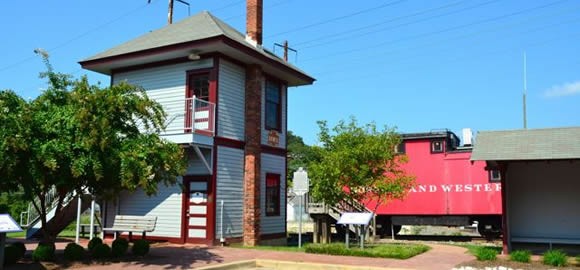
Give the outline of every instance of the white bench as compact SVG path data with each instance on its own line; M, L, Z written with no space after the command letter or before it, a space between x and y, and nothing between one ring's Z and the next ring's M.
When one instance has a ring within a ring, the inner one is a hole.
M521 237L515 236L510 238L512 242L523 243L545 243L549 244L550 249L552 249L552 245L555 244L564 244L579 245L580 243L580 239L572 238L559 238L537 237Z
M103 231L111 231L115 232L115 240L119 233L125 232L129 232L129 241L132 241L132 232L138 232L142 233L142 237L144 240L146 236L146 232L151 232L155 229L157 217L155 216L145 216L123 215L116 215L113 224L112 228L103 228Z

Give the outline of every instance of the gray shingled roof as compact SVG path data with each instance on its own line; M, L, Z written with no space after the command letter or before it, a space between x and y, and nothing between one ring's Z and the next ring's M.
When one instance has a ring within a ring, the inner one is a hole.
M580 159L580 127L570 127L566 128L553 128L503 131L486 131L478 132L477 136L477 140L472 153L471 160L485 160L489 161L512 160L543 160L566 159Z
M223 35L241 43L251 46L245 39L245 36L230 26L212 15L208 11L204 11L186 19L151 32L85 59L81 62L104 58L114 56L155 48L187 42L195 40L199 40Z

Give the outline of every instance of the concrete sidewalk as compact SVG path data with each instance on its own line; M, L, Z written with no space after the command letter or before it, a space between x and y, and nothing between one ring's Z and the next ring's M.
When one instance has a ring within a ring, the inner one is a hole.
M458 264L472 260L473 256L467 254L465 248L447 245L428 244L432 249L427 252L406 260L323 255L292 252L271 251L224 247L210 247L191 245L179 245L165 243L153 245L149 255L139 261L130 261L113 263L85 265L80 264L73 267L77 269L121 269L125 270L136 269L193 269L206 266L254 259L271 260L325 264L380 267L389 268L443 270L451 269ZM59 241L56 245L58 250L62 251L68 242ZM32 250L36 247L36 243L27 243L27 249ZM88 241L84 240L80 243L86 247Z

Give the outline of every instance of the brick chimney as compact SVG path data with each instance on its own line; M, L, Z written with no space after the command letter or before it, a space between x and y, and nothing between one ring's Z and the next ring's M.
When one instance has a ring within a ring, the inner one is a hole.
M261 206L260 196L261 192L261 136L262 126L261 122L262 94L262 86L265 79L261 66L255 64L246 66L245 101L245 152L244 183L243 240L245 246L254 246L258 244L260 240ZM247 0L247 29L246 40L258 48L262 45L262 0Z
M246 40L256 46L262 46L262 36L263 30L262 26L263 8L263 0L247 0L246 36Z

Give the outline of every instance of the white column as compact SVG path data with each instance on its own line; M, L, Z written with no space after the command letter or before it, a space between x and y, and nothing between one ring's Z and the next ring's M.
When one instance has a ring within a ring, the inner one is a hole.
M79 243L80 224L81 212L81 207L82 201L80 193L78 196L77 214L76 230L75 243Z
M95 201L93 196L91 203L90 218L90 234L89 239L92 239L94 234L94 214L95 214L94 210L95 206Z

